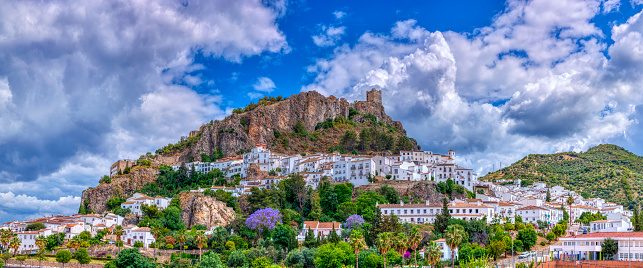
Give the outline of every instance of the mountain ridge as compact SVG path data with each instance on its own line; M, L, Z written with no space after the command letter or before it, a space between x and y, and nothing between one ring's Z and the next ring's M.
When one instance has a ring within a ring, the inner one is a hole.
M488 174L481 179L490 181L522 179L531 182L545 182L550 186L559 185L587 196L600 197L608 201L624 205L630 208L635 207L643 198L639 193L643 188L643 157L634 154L619 146L610 144L601 144L590 148L584 152L564 152L552 154L532 154L528 155L509 166Z

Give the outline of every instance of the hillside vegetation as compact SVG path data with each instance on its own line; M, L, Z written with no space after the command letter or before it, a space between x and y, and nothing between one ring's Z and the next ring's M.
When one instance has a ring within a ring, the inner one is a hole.
M528 180L526 182L546 182L548 186L562 186L580 193L586 197L599 197L609 201L624 205L630 208L637 206L643 198L639 193L643 188L643 157L634 154L619 146L606 144L593 147L582 153L567 152L554 154L531 154L509 166L485 176L483 180L516 179Z

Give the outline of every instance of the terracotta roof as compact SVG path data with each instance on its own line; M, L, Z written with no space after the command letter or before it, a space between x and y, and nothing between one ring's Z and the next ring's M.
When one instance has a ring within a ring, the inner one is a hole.
M135 232L151 232L151 229L148 227L143 227L133 230Z
M599 210L598 208L592 207L582 205L578 205L576 206L572 206L572 208L582 208L595 210Z
M643 232L598 232L596 233L592 233L577 235L576 238L606 238L625 237L638 237L643 238ZM565 238L575 238L572 236L565 236L567 237L562 237Z
M530 210L537 209L544 210L548 210L548 209L536 206L529 206L525 207L517 209L518 210Z

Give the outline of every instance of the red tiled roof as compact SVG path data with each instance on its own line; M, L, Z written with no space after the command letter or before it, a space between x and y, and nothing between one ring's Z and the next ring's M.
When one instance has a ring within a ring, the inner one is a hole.
M628 237L643 237L643 232L599 232L595 233L592 233L577 235L576 238L603 238ZM575 238L571 236L566 236L568 237L562 237L565 238Z

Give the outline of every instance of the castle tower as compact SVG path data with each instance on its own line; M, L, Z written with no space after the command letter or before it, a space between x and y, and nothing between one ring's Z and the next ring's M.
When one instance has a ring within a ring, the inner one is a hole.
M369 91L366 92L367 101L370 102L374 102L381 105L382 103L382 98L381 91L374 88Z

